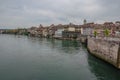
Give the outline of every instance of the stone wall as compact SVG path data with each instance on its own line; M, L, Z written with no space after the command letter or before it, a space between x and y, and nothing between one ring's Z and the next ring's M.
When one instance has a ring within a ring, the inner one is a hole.
M118 67L120 70L120 43L119 45L118 56L118 60L117 65L118 63Z
M120 42L118 41L112 41L106 38L107 39L104 39L100 38L102 39L97 38L89 37L87 41L87 47L91 54L95 55L95 56L104 60L108 62L116 67L120 69Z

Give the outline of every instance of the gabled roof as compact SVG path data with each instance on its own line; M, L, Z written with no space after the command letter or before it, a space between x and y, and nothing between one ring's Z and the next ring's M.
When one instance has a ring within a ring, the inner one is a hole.
M105 22L104 25L106 25L115 24L113 22Z
M116 21L115 23L120 23L120 21Z

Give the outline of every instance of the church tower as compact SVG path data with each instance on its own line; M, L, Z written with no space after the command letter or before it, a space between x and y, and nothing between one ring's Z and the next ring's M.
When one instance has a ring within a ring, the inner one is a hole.
M87 20L85 18L83 22L85 25L87 22Z

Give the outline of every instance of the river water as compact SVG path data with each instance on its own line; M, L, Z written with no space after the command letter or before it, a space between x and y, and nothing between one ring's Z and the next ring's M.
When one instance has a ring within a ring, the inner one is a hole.
M53 39L37 38L24 36L6 35L0 35L0 80L120 80L120 70L117 69L103 61L89 54L85 46L79 42L75 41L57 40Z

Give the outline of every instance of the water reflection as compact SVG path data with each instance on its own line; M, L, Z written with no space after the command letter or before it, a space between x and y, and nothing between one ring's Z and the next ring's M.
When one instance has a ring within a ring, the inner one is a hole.
M120 80L120 70L117 69L111 65L99 59L92 55L88 54L88 63L90 67L90 69L93 74L95 74L95 75L97 79L98 80Z
M79 41L73 41L67 40L63 40L62 43L62 47L80 47L81 45Z
M70 54L75 54L79 53L81 48L82 48L82 44L78 41L75 41L63 40L50 39L46 39L48 40L46 41L50 43L50 47L54 49L56 49L60 52L63 53L67 54L65 53Z

